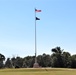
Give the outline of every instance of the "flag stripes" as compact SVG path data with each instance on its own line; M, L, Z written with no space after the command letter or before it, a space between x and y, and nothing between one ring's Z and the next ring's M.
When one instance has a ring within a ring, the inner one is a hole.
M41 10L39 10L35 9L35 12L41 12Z

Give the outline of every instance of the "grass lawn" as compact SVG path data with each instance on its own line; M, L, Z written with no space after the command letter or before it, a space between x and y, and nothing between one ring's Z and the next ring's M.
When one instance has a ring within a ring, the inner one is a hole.
M36 69L32 68L25 68L27 69L23 68L25 69L0 69L0 75L76 75L76 70L74 69L68 69L54 68L40 68Z

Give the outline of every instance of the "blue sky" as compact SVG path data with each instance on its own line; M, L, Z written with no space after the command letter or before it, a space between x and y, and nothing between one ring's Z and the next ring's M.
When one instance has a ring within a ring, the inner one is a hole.
M35 13L34 8L41 9L42 11L41 13L37 13L36 16L40 18L40 20L36 22L37 24L37 55L45 53L47 54L51 54L52 53L51 50L53 48L59 46L66 51L70 52L71 54L75 54L76 52L76 0L0 0L0 53L4 54L6 57L19 56L23 57L26 56L30 55L34 55L35 51L35 47L34 46L35 42L34 38L35 39L34 31L35 31Z

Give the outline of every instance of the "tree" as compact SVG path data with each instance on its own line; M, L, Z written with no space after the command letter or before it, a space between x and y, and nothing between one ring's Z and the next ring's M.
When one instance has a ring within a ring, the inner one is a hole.
M62 54L63 52L63 51L60 47L56 47L55 49L54 47L51 51L54 53L51 55L51 61L52 59L51 66L54 67L64 67Z
M51 59L50 55L48 55L44 53L42 56L40 55L37 57L39 65L43 67L50 67L51 65Z
M37 60L37 61L40 67L41 66L43 65L42 59L42 55L38 55Z
M62 51L60 47L56 47L57 48L53 48L51 51L56 54L62 54L63 50Z
M24 61L27 67L33 67L33 66L35 59L34 58L36 57L32 56L28 56L24 58Z
M4 66L3 61L5 60L5 56L1 54L0 55L0 68L3 68Z
M72 61L71 65L71 68L76 68L76 55L72 55L71 58L71 63Z
M64 67L66 68L70 68L71 66L71 56L69 52L63 52L62 56L63 56Z
M14 57L12 57L11 60L12 67L15 68L16 62L16 58Z
M10 68L12 68L12 64L10 58L7 58L6 62L5 63L5 67Z
M16 68L22 68L23 64L23 58L22 58L18 56L17 58L16 56L15 67Z

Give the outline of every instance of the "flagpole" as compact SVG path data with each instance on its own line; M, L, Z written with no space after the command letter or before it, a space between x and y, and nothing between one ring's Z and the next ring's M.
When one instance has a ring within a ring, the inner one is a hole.
M37 46L36 35L36 10L35 12L35 63L37 63ZM36 8L35 7L35 9L36 9Z
M33 66L35 68L39 68L39 64L37 62L37 44L36 33L36 11L35 12L35 62ZM36 10L36 8L34 9Z

